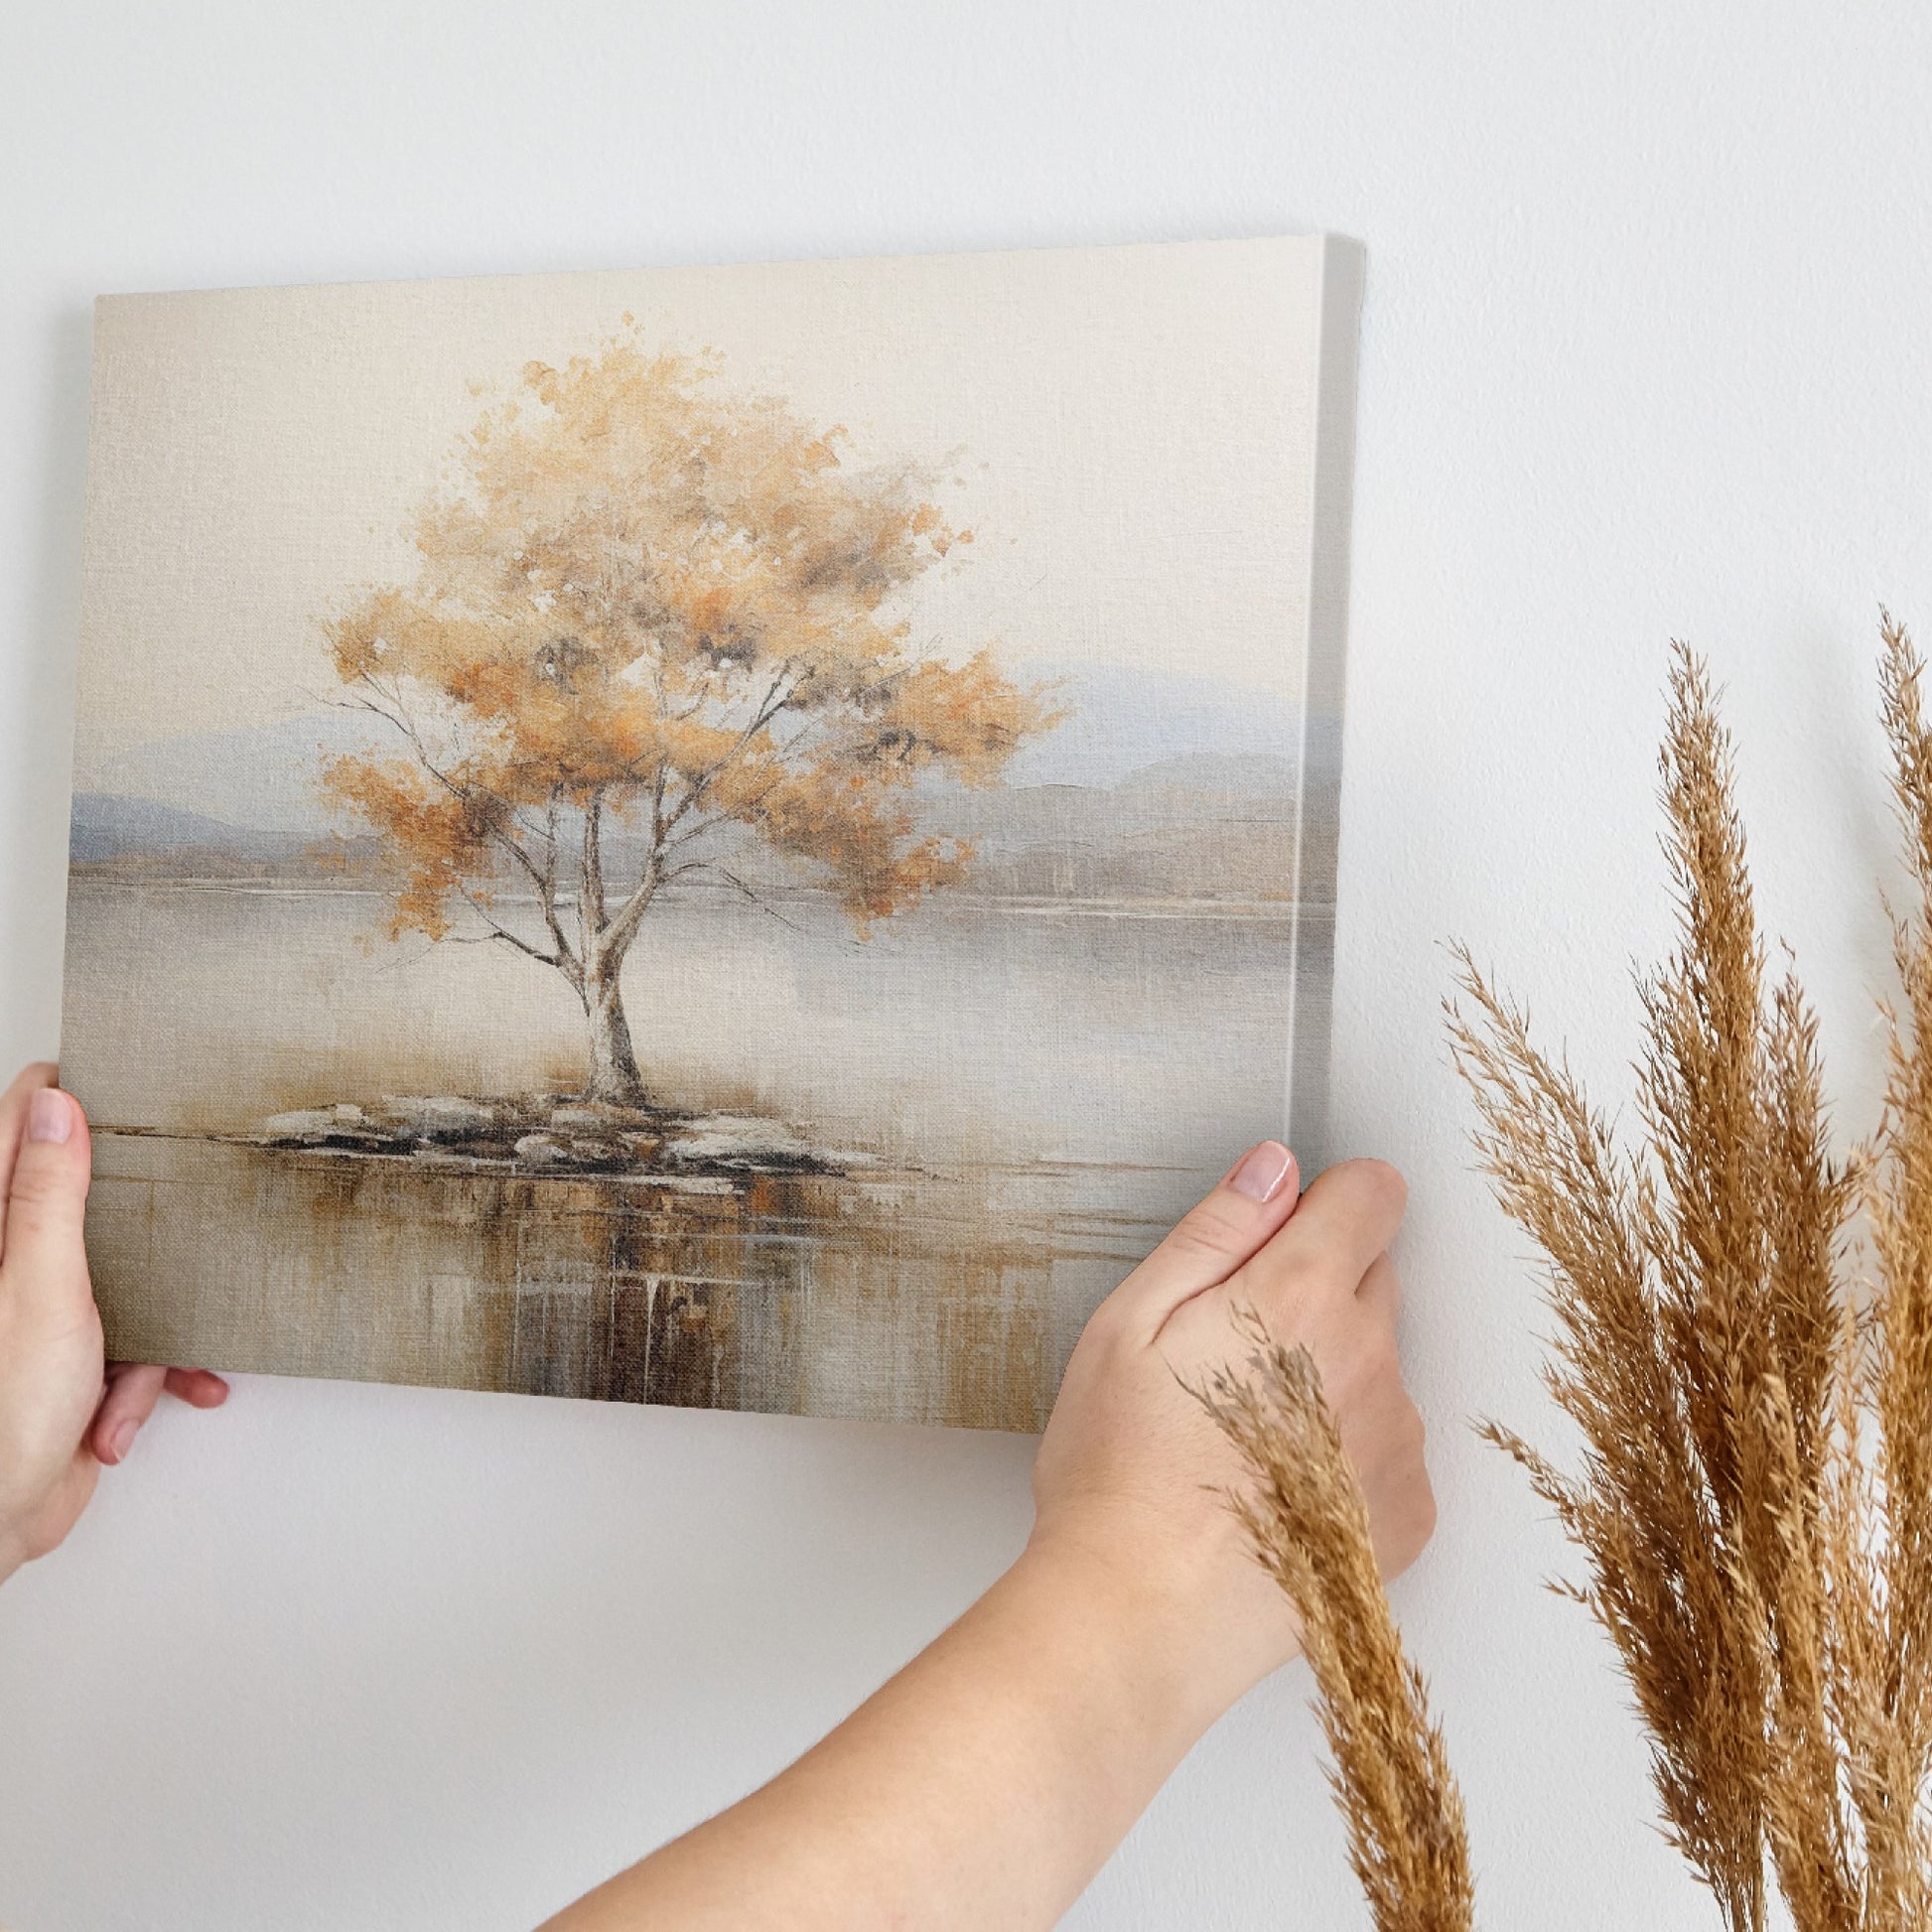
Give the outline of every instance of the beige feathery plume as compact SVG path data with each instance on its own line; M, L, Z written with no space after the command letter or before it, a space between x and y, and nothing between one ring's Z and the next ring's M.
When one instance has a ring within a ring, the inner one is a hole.
M1365 1500L1321 1396L1318 1374L1306 1349L1284 1347L1249 1313L1241 1323L1253 1347L1246 1376L1230 1369L1212 1376L1199 1398L1246 1462L1253 1484L1228 1496L1258 1559L1295 1605L1317 1688L1317 1709L1331 1755L1330 1782L1346 1822L1352 1865L1365 1891L1377 1932L1467 1932L1472 1923L1472 1881L1461 1799L1429 1708L1425 1683L1403 1652L1375 1561Z
M1497 1425L1485 1432L1518 1459L1587 1561L1587 1583L1572 1590L1610 1635L1651 1738L1653 1773L1668 1833L1712 1890L1732 1932L1759 1932L1773 1880L1800 1932L1900 1932L1932 1922L1925 1799L1932 1762L1932 748L1919 703L1920 666L1903 628L1883 618L1882 709L1917 898L1895 930L1906 1017L1892 1016L1887 1107L1873 1146L1844 1165L1830 1156L1815 1020L1791 973L1768 985L1732 789L1731 754L1703 664L1679 647L1661 770L1680 933L1661 972L1640 984L1647 1034L1638 1069L1639 1141L1620 1147L1566 1065L1535 1047L1524 1016L1459 952L1464 1009L1449 1008L1453 1053L1478 1102L1477 1152L1503 1206L1544 1251L1555 1326L1547 1382L1585 1439L1574 1474ZM1863 1317L1855 1314L1846 1231L1863 1203L1877 1267Z
M1877 1133L1846 1163L1831 1156L1816 1023L1794 974L1768 975L1733 795L1731 753L1703 664L1679 646L1660 772L1679 935L1661 970L1638 983L1646 1035L1637 1070L1638 1135L1621 1143L1565 1063L1536 1046L1525 1016L1458 950L1462 1004L1448 1007L1453 1055L1477 1102L1476 1151L1502 1205L1543 1251L1554 1329L1545 1379L1583 1438L1578 1465L1567 1470L1500 1424L1483 1432L1518 1460L1586 1560L1586 1581L1557 1587L1588 1607L1612 1641L1650 1739L1653 1776L1668 1835L1709 1887L1730 1932L1763 1932L1774 1886L1798 1932L1924 1932L1932 1923L1932 738L1921 695L1922 665L1902 625L1882 615L1881 708L1913 896L1893 925L1902 1007L1887 1010L1889 1072ZM1461 1803L1419 1675L1403 1655L1375 1566L1366 1509L1306 1352L1280 1346L1249 1316L1250 1370L1216 1375L1199 1395L1245 1460L1253 1485L1230 1497L1261 1562L1300 1610L1354 1864L1381 1932L1469 1927L1472 1895ZM1863 1210L1870 1268L1855 1268L1848 1235Z

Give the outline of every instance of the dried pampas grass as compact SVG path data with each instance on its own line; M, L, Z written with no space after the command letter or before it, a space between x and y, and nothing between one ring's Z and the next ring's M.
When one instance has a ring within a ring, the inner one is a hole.
M1918 656L1902 626L1883 614L1879 693L1912 897L1892 925L1903 1006L1887 1009L1889 1079L1876 1132L1845 1161L1832 1154L1815 1019L1792 972L1771 974L1753 903L1725 735L1702 661L1678 647L1660 772L1679 936L1661 970L1638 983L1645 1023L1634 1137L1620 1141L1565 1062L1536 1046L1525 1015L1458 950L1460 1001L1448 1007L1453 1056L1477 1101L1476 1151L1503 1207L1543 1251L1554 1326L1546 1381L1582 1435L1582 1455L1566 1468L1499 1424L1483 1432L1521 1463L1586 1561L1585 1582L1557 1587L1589 1609L1613 1643L1650 1740L1653 1778L1668 1835L1711 1891L1730 1932L1762 1932L1777 1893L1798 1932L1900 1932L1932 1925L1932 752ZM1232 1498L1262 1563L1301 1611L1355 1867L1379 1928L1468 1927L1471 1885L1461 1804L1418 1674L1403 1656L1375 1568L1366 1513L1306 1353L1276 1344L1254 1324L1248 1375L1230 1369L1200 1393L1246 1463L1253 1485Z
M1702 662L1678 648L1661 775L1680 935L1661 972L1639 984L1647 1030L1637 1079L1640 1140L1622 1148L1563 1061L1535 1047L1524 1015L1459 954L1463 1008L1449 1009L1453 1051L1480 1111L1475 1146L1503 1206L1544 1251L1555 1326L1548 1387L1584 1436L1580 1468L1566 1471L1505 1428L1485 1432L1519 1461L1587 1559L1587 1582L1571 1589L1610 1635L1651 1738L1653 1774L1669 1836L1712 1890L1732 1932L1762 1928L1773 1881L1801 1932L1924 1927L1932 1902L1924 1806L1932 1727L1932 746L1920 703L1920 663L1901 625L1883 618L1882 704L1915 900L1894 931L1907 1015L1890 1018L1890 1088L1875 1140L1845 1164L1830 1153L1815 1020L1792 973L1769 979L1734 802L1730 751ZM1847 1234L1858 1205L1868 1217L1873 1280L1858 1313Z
M1317 1370L1306 1349L1283 1347L1251 1313L1242 1324L1254 1346L1245 1376L1231 1370L1213 1376L1199 1397L1247 1464L1254 1483L1229 1497L1259 1560L1296 1606L1318 1693L1317 1710L1332 1758L1330 1781L1347 1825L1351 1863L1365 1891L1378 1932L1469 1932L1473 1889L1462 1807L1421 1677L1403 1653L1373 1553L1366 1502L1322 1398Z

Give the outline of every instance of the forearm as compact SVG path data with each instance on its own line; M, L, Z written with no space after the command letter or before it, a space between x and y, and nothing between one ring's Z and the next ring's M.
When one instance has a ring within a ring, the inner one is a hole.
M1196 1635L1177 1626L1178 1605L1070 1554L1033 1549L959 1620L806 1756L751 1797L645 1860L552 1922L552 1932L612 1932L630 1927L926 1928L1050 1926L1063 1913L1221 1706L1199 1679Z
M1311 1334L1344 1441L1361 1459L1390 1575L1416 1554L1434 1521L1417 1417L1401 1387L1393 1350L1394 1273L1383 1258L1401 1209L1400 1176L1372 1162L1335 1169L1300 1197L1288 1152L1272 1142L1254 1150L1087 1321L1035 1463L1035 1528L1027 1554L973 1608L810 1753L751 1798L663 1849L552 1921L548 1931L929 1932L1049 1927L1061 1916L1182 1756L1237 1696L1298 1651L1297 1621L1225 1501L1242 1470L1192 1391L1242 1349L1244 1311L1289 1336Z

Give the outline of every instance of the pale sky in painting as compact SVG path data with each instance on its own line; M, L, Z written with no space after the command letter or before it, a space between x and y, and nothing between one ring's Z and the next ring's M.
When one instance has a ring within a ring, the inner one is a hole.
M527 361L594 351L629 312L663 345L719 350L733 379L782 395L809 421L848 427L854 463L909 458L942 466L948 513L977 532L970 565L921 591L913 634L949 652L998 641L1016 658L1207 675L1293 699L1299 690L1310 565L1306 550L1321 244L1298 239L107 298L98 308L75 774L78 789L112 790L115 759L141 741L253 726L318 710L332 695L317 621L360 587L413 574L405 524L458 438Z

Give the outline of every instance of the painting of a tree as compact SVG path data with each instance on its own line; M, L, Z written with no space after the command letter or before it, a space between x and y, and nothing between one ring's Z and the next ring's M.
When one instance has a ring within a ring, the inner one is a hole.
M1330 1002L1347 482L1357 250L1312 237L109 297L96 308L62 1071L93 1121L89 1260L113 1349L126 1359L899 1423L1036 1430L1086 1315L1246 1145L1283 1131L1319 1137Z
M1017 748L1055 722L1047 691L1011 682L988 647L941 656L915 633L912 589L969 554L918 467L860 468L841 429L808 424L783 400L733 387L719 359L652 349L631 326L593 355L526 367L511 399L485 408L412 527L415 580L372 589L326 626L345 701L381 719L394 750L334 759L324 783L382 840L398 873L391 932L496 942L560 974L584 1009L588 1099L631 1107L647 1099L624 1009L621 968L652 905L680 882L707 877L756 897L738 855L761 847L837 897L859 933L963 877L972 849L932 820L933 775L978 788L996 783Z

